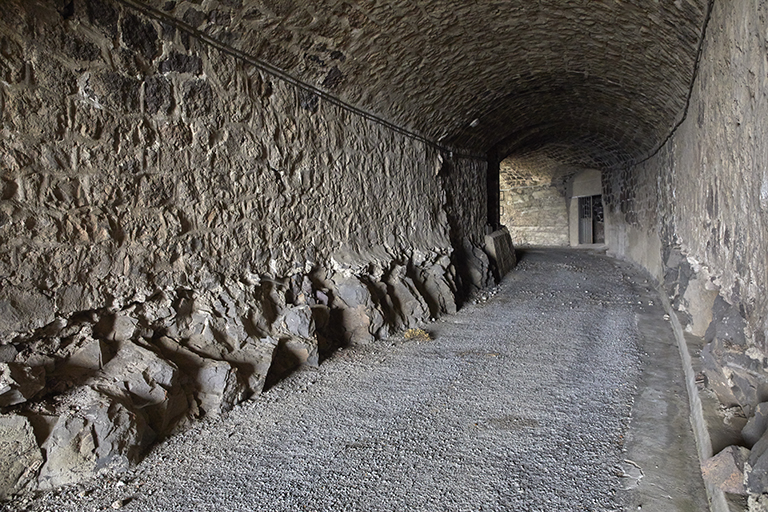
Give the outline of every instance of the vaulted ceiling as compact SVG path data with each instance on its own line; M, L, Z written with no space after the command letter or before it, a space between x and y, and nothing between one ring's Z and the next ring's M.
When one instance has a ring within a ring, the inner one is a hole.
M707 0L208 0L122 0L150 8L243 53L257 59L354 106L445 145L481 153L493 150L504 156L511 153L542 153L565 164L607 168L641 159L658 147L683 115L707 14Z

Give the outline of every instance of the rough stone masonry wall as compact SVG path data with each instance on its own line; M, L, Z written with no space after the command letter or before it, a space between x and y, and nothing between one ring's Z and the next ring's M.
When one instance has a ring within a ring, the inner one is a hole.
M182 427L190 418L221 413L302 362L312 364L338 344L366 342L454 310L462 293L489 284L488 260L479 248L485 231L485 163L443 155L428 144L342 109L172 27L108 0L31 1L4 1L0 27L0 428L0 497L25 487L46 488L71 483L106 468L120 468L135 460L152 440Z
M509 230L514 246L565 246L569 245L568 214L566 205L564 180L551 165L547 165L547 159L521 158L507 158L500 163L501 222Z
M675 305L689 316L688 330L709 342L702 354L708 383L725 405L740 405L748 416L764 414L757 405L768 400L768 364L766 340L768 333L768 136L765 120L768 116L768 39L768 6L763 2L735 0L715 2L686 119L658 154L641 165L604 179L604 186L610 198L611 225L615 227L608 245L618 253L643 264L663 282ZM768 457L761 472L753 472L749 492L768 492L768 478L759 483L756 476L768 470ZM754 435L744 437L749 448L756 441ZM754 456L748 461L754 466L758 462Z

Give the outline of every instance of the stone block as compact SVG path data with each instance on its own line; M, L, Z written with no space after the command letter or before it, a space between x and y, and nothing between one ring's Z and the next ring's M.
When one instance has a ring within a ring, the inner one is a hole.
M173 363L164 359L154 352L131 342L123 342L115 355L103 368L101 373L88 384L107 394L123 400L145 415L150 426L158 433L164 433L173 427L174 422L187 410L188 406L186 395L181 385L178 367Z
M336 318L340 323L344 331L343 335L346 342L351 345L368 343L372 341L373 337L370 332L371 320L368 310L365 306L360 305L352 308L346 308L337 313Z
M744 427L741 432L743 439L749 448L755 445L765 433L768 428L768 402L763 402L756 406L753 416L751 416Z
M132 13L128 13L123 19L121 24L123 40L127 47L135 51L143 58L149 60L157 54L158 50L158 34L153 25L149 22Z
M216 416L230 410L244 398L245 386L240 383L238 378L237 369L227 362L208 359L203 359L194 377L197 388L196 396L199 402L198 406L206 416Z
M137 328L138 320L124 313L120 313L112 315L106 316L98 323L97 334L106 340L122 342L130 340L133 336Z
M304 338L312 338L315 334L315 325L312 314L312 309L308 306L288 306L283 312L283 321L286 331L292 335Z
M184 347L168 337L163 337L154 342L165 358L171 360L186 377L191 386L183 386L192 393L192 398L196 403L198 414L215 417L229 410L243 399L247 389L245 383L240 381L237 366L226 361L203 357Z
M266 387L270 387L294 370L302 365L315 366L319 365L319 355L317 341L316 339L283 338L279 340L275 348L271 366L270 366L265 385Z
M744 482L744 468L750 452L746 448L731 445L714 456L703 462L701 466L703 478L709 483L728 493L739 494L746 494Z
M86 341L83 345L68 358L65 364L65 370L75 372L86 370L95 371L101 369L106 360L104 342L97 339L91 339Z
M332 280L335 285L335 295L341 299L348 307L353 308L357 306L368 306L372 304L370 292L364 283L359 280L356 276L349 276L339 273L333 276Z
M46 452L46 460L39 472L38 487L43 490L76 483L106 471L125 471L131 462L136 462L153 436L142 415L135 412L119 401L90 388L82 388L67 397L67 410L61 412L55 420L49 434L40 447Z
M87 0L86 4L87 8L88 17L91 23L95 24L103 28L105 32L112 36L117 35L118 27L119 11L112 5L102 0Z
M709 342L716 340L720 340L729 344L743 346L747 344L744 330L746 326L745 320L737 306L728 303L722 296L718 295L713 302L712 311L712 320L704 335L706 341Z
M0 407L6 407L22 403L30 399L45 387L45 369L40 366L32 367L16 363L0 363Z
M318 352L317 341L313 339L291 339L284 342L284 349L291 354L293 359L300 365L304 365L316 367L319 363L319 356Z
M159 65L159 70L164 73L168 72L189 73L196 75L200 75L202 72L202 62L201 58L195 55L188 55L175 52L171 52Z
M749 416L753 409L768 396L768 374L764 370L768 365L768 356L757 347L748 345L744 339L743 328L743 318L731 319L722 323L715 320L711 324L721 323L718 327L711 325L707 333L711 340L702 350L701 355L704 370L711 388L723 404L739 404Z
M506 227L502 228L490 234L485 236L485 249L491 260L495 263L498 274L497 278L500 279L513 269L517 262L514 248L510 234Z
M395 265L386 279L388 294L392 298L392 303L398 315L398 327L409 327L425 321L429 318L429 309L424 299L419 292L414 282L407 274L407 270L405 266Z
M6 363L13 362L18 354L18 350L12 345L0 345L0 363Z
M132 77L126 76L120 73L111 72L94 73L90 82L93 92L100 102L116 112L132 112L138 110L140 106L141 90L141 81Z
M36 474L43 462L43 456L37 444L32 426L27 418L19 415L0 415L0 500L7 498L10 494L20 491Z
M768 493L768 435L764 434L754 445L749 455L746 470L746 476L745 480L748 492L756 494Z
M189 117L199 117L208 114L212 108L213 100L213 92L211 87L208 82L202 79L196 79L182 84L182 94L185 111Z
M166 114L173 108L173 92L171 82L163 76L152 76L145 79L145 94L144 98L146 111L148 115L162 114Z
M246 394L253 394L260 393L263 389L269 369L271 365L276 347L278 343L275 339L268 336L260 339L254 338L250 338L237 350L224 355L224 359L237 368L240 378L244 380L247 386Z
M51 300L42 293L4 286L0 291L0 335L10 334L14 332L30 330L42 327L54 321L54 313L55 309Z
M454 314L457 310L457 306L455 301L456 287L451 274L449 270L450 266L450 262L446 256L445 260L429 266L425 268L421 268L417 271L420 283L420 290L429 306L432 317L437 317L441 314Z

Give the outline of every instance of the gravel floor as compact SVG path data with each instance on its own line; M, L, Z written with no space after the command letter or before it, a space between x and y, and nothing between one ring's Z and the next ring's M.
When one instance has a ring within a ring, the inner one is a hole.
M515 271L499 287L481 296L476 304L426 327L435 339L419 341L392 339L368 347L343 349L316 369L299 371L260 397L239 407L221 419L207 421L155 448L143 463L127 474L7 503L8 510L251 511L623 511L628 498L624 444L643 359L636 315L643 306L638 274L628 266L601 255L580 251L528 251Z

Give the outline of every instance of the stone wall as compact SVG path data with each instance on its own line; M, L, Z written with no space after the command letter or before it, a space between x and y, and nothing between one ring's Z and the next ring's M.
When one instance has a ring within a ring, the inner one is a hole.
M663 282L676 307L688 316L688 330L709 342L703 353L706 380L725 405L739 405L748 417L755 413L758 404L768 400L768 360L766 356L768 329L768 155L768 64L764 56L768 53L768 7L762 2L738 0L715 3L685 121L655 156L637 167L604 177L604 187L610 202L611 231L609 244L616 253L642 263ZM750 492L759 494L768 490L762 483L750 480ZM755 467L759 453L754 451L750 467ZM760 466L768 467L768 458Z
M367 342L455 310L462 295L490 283L487 258L480 248L485 232L485 162L458 158L390 126L349 111L270 74L228 52L224 43L211 46L183 31L110 0L32 2L4 1L0 30L0 384L0 443L2 447L0 496L26 486L45 488L71 483L106 468L121 468L137 458L152 440L184 426L190 418L221 413L301 363L314 364L339 344Z
M564 177L549 159L509 158L502 161L500 165L501 223L509 230L514 246L565 246L569 244L568 212L565 194Z

